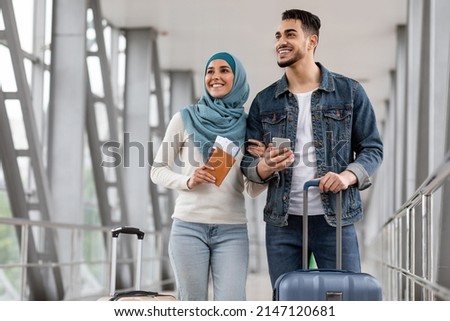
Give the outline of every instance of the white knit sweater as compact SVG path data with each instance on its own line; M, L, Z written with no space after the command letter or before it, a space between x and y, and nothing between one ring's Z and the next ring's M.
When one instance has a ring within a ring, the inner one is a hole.
M171 120L168 126L163 140L155 157L151 172L151 178L154 183L178 191L174 211L171 217L189 222L211 224L242 224L247 222L244 196L243 192L245 188L248 195L254 198L264 190L266 186L248 181L243 175L240 169L240 164L242 157L242 151L236 156L236 161L220 187L213 184L200 184L189 190L186 183L193 173L203 162L199 149L195 148L184 127L180 113L176 113Z

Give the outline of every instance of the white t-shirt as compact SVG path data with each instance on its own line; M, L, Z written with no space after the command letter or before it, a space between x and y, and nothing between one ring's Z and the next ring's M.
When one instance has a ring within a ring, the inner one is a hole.
M303 186L306 181L316 178L317 172L317 166L315 150L313 143L313 139L311 113L311 97L314 90L309 92L296 94L299 108L297 129L295 147L295 162L293 168L293 173L288 214L299 215L303 215ZM323 206L321 200L319 190L315 187L311 187L308 192L308 215L320 215L324 214Z

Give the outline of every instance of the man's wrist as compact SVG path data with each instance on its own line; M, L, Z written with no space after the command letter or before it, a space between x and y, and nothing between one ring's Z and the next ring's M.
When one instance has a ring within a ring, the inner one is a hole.
M351 186L357 184L358 180L356 175L351 171L349 170L345 170L342 174L345 178L348 184L348 186Z
M264 180L271 176L274 172L266 163L264 158L263 157L259 163L258 161L257 169L257 173L262 180Z

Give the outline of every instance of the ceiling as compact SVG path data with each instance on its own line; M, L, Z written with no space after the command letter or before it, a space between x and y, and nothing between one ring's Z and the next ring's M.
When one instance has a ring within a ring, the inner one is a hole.
M256 93L279 78L282 74L283 70L277 66L274 48L274 34L281 19L281 14L285 9L297 8L313 12L320 17L322 24L319 44L314 57L331 70L359 80L366 90L373 104L379 120L384 118L384 105L390 94L390 72L395 68L396 52L396 29L398 25L406 24L407 14L407 0L338 0L227 0L100 0L103 16L118 28L154 27L159 33L158 45L161 69L194 70L196 95L202 95L204 65L209 57L217 51L227 51L237 56L245 66L251 89L250 97L246 104L247 109Z

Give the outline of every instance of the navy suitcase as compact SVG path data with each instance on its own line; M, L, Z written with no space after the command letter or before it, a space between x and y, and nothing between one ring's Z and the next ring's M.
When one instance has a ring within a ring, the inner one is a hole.
M305 183L304 188L304 195L303 236L303 269L286 273L280 276L276 281L273 296L274 301L382 301L382 289L378 280L371 275L366 273L358 273L347 271L341 269L342 263L342 193L337 194L337 211L336 216L337 221L336 260L336 269L307 269L308 259L307 246L308 242L307 211L308 189L313 186L318 186L319 180L313 180Z

